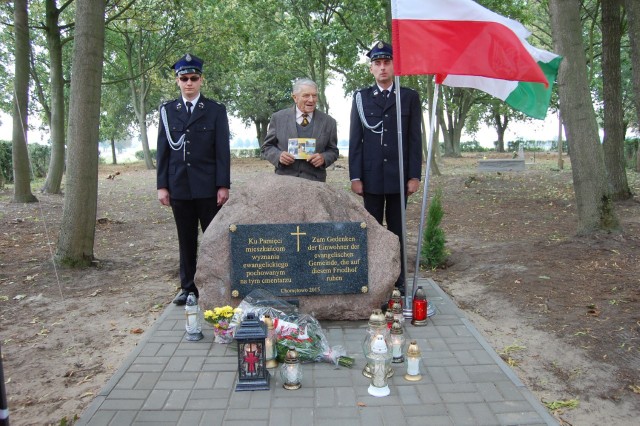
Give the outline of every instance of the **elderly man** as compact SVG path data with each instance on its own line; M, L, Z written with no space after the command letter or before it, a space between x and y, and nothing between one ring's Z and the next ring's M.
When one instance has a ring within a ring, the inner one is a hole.
M294 106L274 113L269 124L266 138L261 150L263 157L275 166L275 173L282 175L295 176L317 181L326 181L326 168L337 160L339 152L337 146L337 125L335 120L328 115L316 109L318 97L316 83L309 79L303 78L297 80L293 86L292 96L295 104ZM307 152L301 157L299 148L310 147L315 145L315 149L311 149L311 153ZM305 140L301 145L299 140Z

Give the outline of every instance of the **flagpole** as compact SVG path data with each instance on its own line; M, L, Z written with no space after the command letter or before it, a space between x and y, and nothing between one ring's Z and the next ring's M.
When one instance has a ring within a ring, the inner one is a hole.
M432 152L436 115L436 110L440 84L436 83L435 85L431 109L430 126L430 130L427 147L427 161L423 191L423 195L421 212L417 246L415 269L413 284L412 295L417 291L417 279L420 263L424 224L425 213L427 205Z
M410 304L410 294L406 291L407 273L406 234L405 187L406 183L404 177L402 123L401 107L400 84L399 76L394 76L395 91L396 97L396 112L397 118L399 173L400 189L401 223L402 231L401 235L402 269L405 273L402 284L405 289L405 296L404 311L403 315L407 318L407 305ZM411 317L412 308L409 308L408 317Z

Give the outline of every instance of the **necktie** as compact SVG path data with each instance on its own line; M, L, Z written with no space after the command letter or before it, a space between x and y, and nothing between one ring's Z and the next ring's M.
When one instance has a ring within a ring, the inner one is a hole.
M303 117L301 124L302 127L306 127L309 123L308 116L309 115L305 113L301 116Z
M382 93L385 100L389 97L389 90L383 90Z
M191 102L187 101L186 104L187 110L187 114L188 120L191 116L192 109L193 104Z

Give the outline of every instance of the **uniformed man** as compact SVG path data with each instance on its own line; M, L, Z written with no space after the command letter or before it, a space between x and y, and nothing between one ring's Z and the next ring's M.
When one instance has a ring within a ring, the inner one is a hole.
M181 291L172 302L178 305L184 305L190 292L199 296L194 279L197 264L198 224L203 232L229 197L230 177L230 154L228 117L225 106L201 95L203 61L194 55L188 54L181 58L172 66L182 97L163 103L160 108L160 118L157 145L157 185L158 199L162 205L171 206L177 228L179 246Z
M370 71L376 80L374 85L355 92L351 113L349 148L349 167L352 191L363 197L365 209L381 224L386 220L387 228L398 236L402 245L402 208L406 208L406 200L400 200L400 180L398 146L398 130L392 47L385 42L377 42L367 54L370 59ZM416 91L402 87L400 92L401 104L403 154L403 170L405 182L405 198L418 191L421 174L422 158L421 122L422 118L420 99ZM401 273L395 285L404 293L405 272L403 261Z

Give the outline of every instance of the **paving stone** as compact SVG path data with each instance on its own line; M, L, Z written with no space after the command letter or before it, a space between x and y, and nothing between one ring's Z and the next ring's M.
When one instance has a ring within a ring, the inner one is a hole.
M294 391L283 390L278 370L272 370L270 391L234 392L237 373L237 345L214 344L212 329L204 329L205 338L197 343L184 341L184 310L170 304L130 357L81 417L76 425L226 425L260 425L287 426L301 424L341 426L412 425L557 425L556 421L500 359L464 315L438 286L429 279L420 281L437 312L426 327L405 327L406 338L417 340L423 355L421 366L423 377L418 383L404 380L406 364L394 364L395 375L389 380L391 395L379 399L368 394L370 380L361 374L366 361L362 353L362 344L367 326L366 321L345 321L322 324L331 347L342 346L357 363L350 369L327 363L304 364L302 388Z

